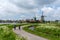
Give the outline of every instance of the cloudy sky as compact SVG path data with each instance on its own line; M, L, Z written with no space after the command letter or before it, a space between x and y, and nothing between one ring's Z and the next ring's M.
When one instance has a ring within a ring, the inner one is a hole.
M42 14L42 11L46 17L45 16L45 20L60 20L60 0L0 0L0 19L5 20L14 20L27 19L31 19L35 16L38 18L36 19L40 19L40 18Z

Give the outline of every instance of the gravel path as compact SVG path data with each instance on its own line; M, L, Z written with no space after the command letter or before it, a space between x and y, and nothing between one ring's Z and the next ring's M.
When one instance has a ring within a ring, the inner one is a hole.
M25 38L28 40L47 40L47 39L34 35L24 31L25 30L19 30L18 28L15 30L13 30L16 34Z

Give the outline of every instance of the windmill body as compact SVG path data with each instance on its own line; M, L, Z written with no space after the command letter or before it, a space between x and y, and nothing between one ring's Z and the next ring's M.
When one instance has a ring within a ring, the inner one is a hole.
M42 11L41 21L44 22L45 22L44 17L46 16L44 16Z

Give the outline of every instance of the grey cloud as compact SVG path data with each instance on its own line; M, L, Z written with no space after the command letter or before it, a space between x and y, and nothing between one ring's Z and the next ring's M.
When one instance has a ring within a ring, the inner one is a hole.
M56 1L57 0L31 0L35 3L33 4L34 5L30 4L29 0L10 0L10 2L11 2L18 6L19 7L27 9L33 9L37 7L39 7L45 5L50 4Z
M51 4L54 3L56 0L3 0L4 1L0 0L0 5L2 5L1 7L3 7L3 9L1 13L1 9L0 9L0 14L2 15L0 17L2 17L3 16L4 18L8 17L8 18L13 16L16 15L18 17L18 15L21 15L22 14L22 15L26 15L29 14L28 16L31 14L31 15L34 15L37 12L38 15L38 12L37 11L35 12L34 10L36 10L35 8L41 8L41 6L43 6L43 5ZM12 20L13 18L11 18ZM40 9L38 10L39 11ZM22 8L20 9L20 8ZM7 16L5 17L5 16ZM2 1L2 2L1 2ZM60 3L60 2L59 2ZM32 4L31 4L32 3ZM24 14L23 14L24 13ZM17 15L18 14L18 15ZM14 17L15 18L15 17Z
M39 5L43 5L50 4L56 1L57 0L35 0L35 3Z
M59 7L60 5L60 0L58 0L51 5L53 5L57 7Z
M16 1L15 0L12 1L12 0L9 1L17 6L25 9L33 9L36 8L36 5L34 4L33 5L29 4L30 3L28 0L16 0ZM17 2L16 2L17 1Z
M32 9L37 8L33 6L28 4L27 5L23 4L25 5L19 4L16 5L19 7L21 7L27 9Z

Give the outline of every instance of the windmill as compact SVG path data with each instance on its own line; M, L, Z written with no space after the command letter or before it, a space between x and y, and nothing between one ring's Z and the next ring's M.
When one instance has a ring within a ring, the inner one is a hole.
M36 17L34 17L34 21L36 21Z
M45 22L44 16L45 17L47 17L43 15L43 10L42 12L41 21L44 22Z
M34 21L38 20L37 19L36 16L36 12L34 15Z

